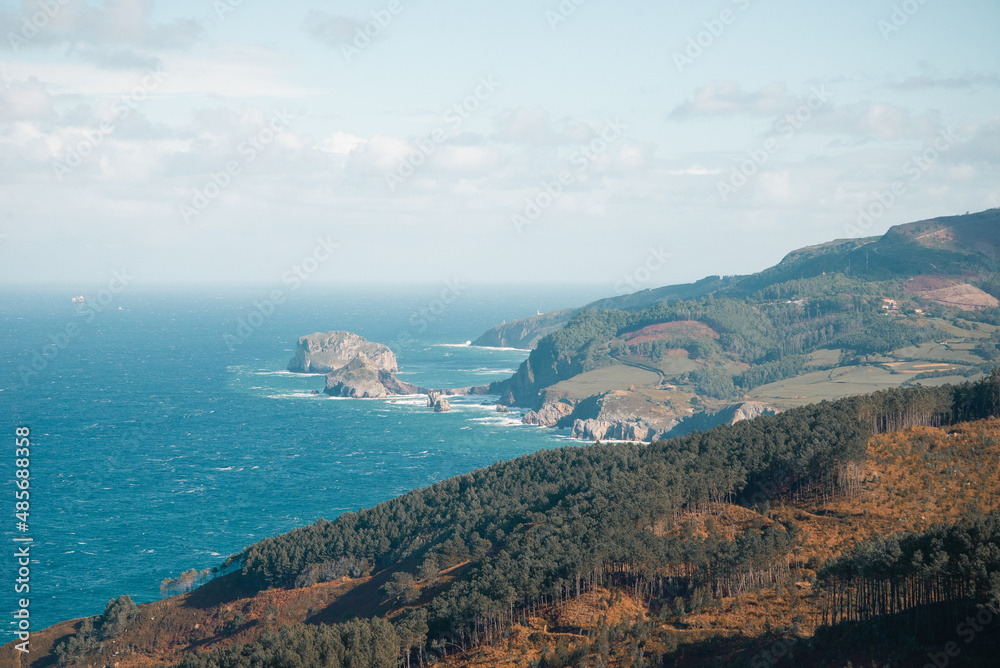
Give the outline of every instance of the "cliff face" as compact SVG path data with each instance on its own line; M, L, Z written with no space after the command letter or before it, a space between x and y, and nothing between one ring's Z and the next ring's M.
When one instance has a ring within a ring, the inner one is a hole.
M562 328L579 309L565 309L530 317L496 326L486 332L473 342L474 346L528 349L534 349L543 337Z
M572 427L572 437L590 441L620 440L650 442L683 435L699 430L705 431L721 425L731 425L744 420L751 420L762 415L774 415L779 412L773 407L760 402L735 403L715 412L700 412L681 419L658 415L651 405L644 406L641 398L627 392L613 391L579 402L570 415L563 418L559 426Z
M329 373L346 365L356 359L366 359L374 368L391 373L398 371L396 358L390 349L382 344L370 342L352 332L334 331L323 333L317 333L299 338L295 355L289 363L287 369L292 372L305 373Z
M500 395L502 405L516 405L538 410L544 405L543 389L581 373L583 369L581 364L557 352L548 337L540 341L527 360L521 364L516 373L508 380L494 382L489 387L489 393Z
M429 390L401 381L391 372L378 368L374 363L364 357L358 357L327 375L325 393L332 396L356 398L381 398L396 395L427 394Z

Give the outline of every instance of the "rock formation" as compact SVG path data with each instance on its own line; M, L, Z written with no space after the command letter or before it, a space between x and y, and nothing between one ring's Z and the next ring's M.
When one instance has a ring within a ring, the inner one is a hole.
M528 424L551 427L555 426L568 415L573 412L573 405L565 402L557 402L553 403L545 403L538 411L533 410L527 413L522 419L523 424Z
M450 403L438 392L434 391L430 391L427 393L428 399L427 406L433 408L435 412L440 413L451 411Z
M779 411L772 406L756 401L750 401L734 406L732 416L727 423L731 425L744 420L750 420L763 415L776 415ZM725 416L728 414L723 411L720 415Z
M390 349L382 344L370 342L354 333L341 331L333 331L324 333L316 333L299 338L295 355L289 363L287 369L292 372L307 373L328 373L345 366L356 359L366 359L373 368L391 373L398 371L396 358Z
M382 398L394 395L405 395L427 393L426 389L401 381L392 373L379 368L371 361L364 357L358 357L327 375L325 393L332 396L359 398Z
M639 442L652 442L664 438L669 428L658 427L642 419L610 421L594 419L576 419L573 424L572 437L587 440L615 440Z

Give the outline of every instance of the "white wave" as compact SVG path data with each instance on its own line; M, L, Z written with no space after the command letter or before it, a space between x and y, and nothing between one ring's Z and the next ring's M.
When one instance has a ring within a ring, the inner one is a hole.
M322 375L326 375L327 374L315 373L305 373L293 372L286 370L275 371L271 370L260 370L252 372L254 375L269 376L291 376L302 377Z
M473 369L459 369L458 372L480 374L511 374L516 373L517 370L513 368L496 368L480 367Z
M303 398L317 399L326 397L322 394L313 394L310 392L293 392L289 393L266 395L267 398L276 399Z
M526 426L534 426L525 424L519 419L515 419L507 417L495 416L489 417L471 418L471 421L486 424L505 426L515 426L519 427Z
M437 344L441 345L454 347L473 348L480 350L516 352L527 354L531 352L531 350L511 347L476 346L472 346L471 344L466 345L464 344L460 345L454 344Z
M387 401L389 403L397 405L416 406L427 406L427 399L426 395L401 395Z

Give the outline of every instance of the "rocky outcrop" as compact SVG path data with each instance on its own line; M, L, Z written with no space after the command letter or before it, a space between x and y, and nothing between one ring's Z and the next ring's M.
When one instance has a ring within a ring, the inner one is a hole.
M640 442L652 442L664 438L670 428L658 427L644 420L627 420L611 421L595 419L576 419L573 424L572 437L585 440L598 441L614 440Z
M772 406L759 402L748 402L732 404L715 412L698 412L680 421L670 430L665 434L666 438L681 436L697 431L706 431L721 425L732 425L744 420L753 419L765 415L774 415L781 411Z
M316 333L299 338L295 355L286 367L289 371L301 373L329 373L347 365L356 359L366 359L374 369L391 373L398 371L396 358L390 349L385 345L368 341L353 332L333 331L324 333Z
M566 309L542 314L495 326L483 334L471 344L475 346L490 347L515 348L529 350L535 348L538 342L545 336L562 328L579 309Z
M573 405L565 402L556 402L554 403L546 403L540 409L529 411L522 419L522 423L541 426L553 427L573 412Z
M358 398L382 398L395 395L427 394L429 390L401 381L392 373L379 368L367 358L359 357L327 375L325 393L332 396Z
M451 409L450 403L439 393L431 390L428 394L428 401L427 405L432 408L437 413L449 412Z
M583 367L580 361L561 354L555 347L551 338L544 338L519 367L516 373L509 379L492 383L489 387L489 393L499 395L501 403L505 405L515 405L537 410L546 402L541 390L583 372Z
M586 398L575 405L571 414L560 420L559 427L572 427L572 437L587 440L613 440L651 442L663 438L677 423L675 417L664 410L661 404L642 394L623 390L615 390Z
M750 420L763 415L776 415L779 411L775 408L761 402L750 401L730 408L733 412L728 424L732 425L744 420Z

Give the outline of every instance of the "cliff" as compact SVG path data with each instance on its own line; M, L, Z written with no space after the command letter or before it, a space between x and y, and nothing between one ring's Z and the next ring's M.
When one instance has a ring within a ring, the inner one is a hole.
M472 343L476 346L527 349L533 349L543 337L562 328L579 309L564 309L558 311L537 315L496 326L484 333Z
M357 398L382 398L395 395L428 394L432 391L399 380L393 373L379 368L371 361L364 357L358 357L347 364L327 374L325 393L331 396Z
M342 331L334 331L323 333L316 333L299 338L295 355L289 363L287 369L292 372L305 373L328 373L344 366L356 359L360 358L368 360L374 368L391 373L398 371L396 358L390 349L385 345L368 341L354 333Z

